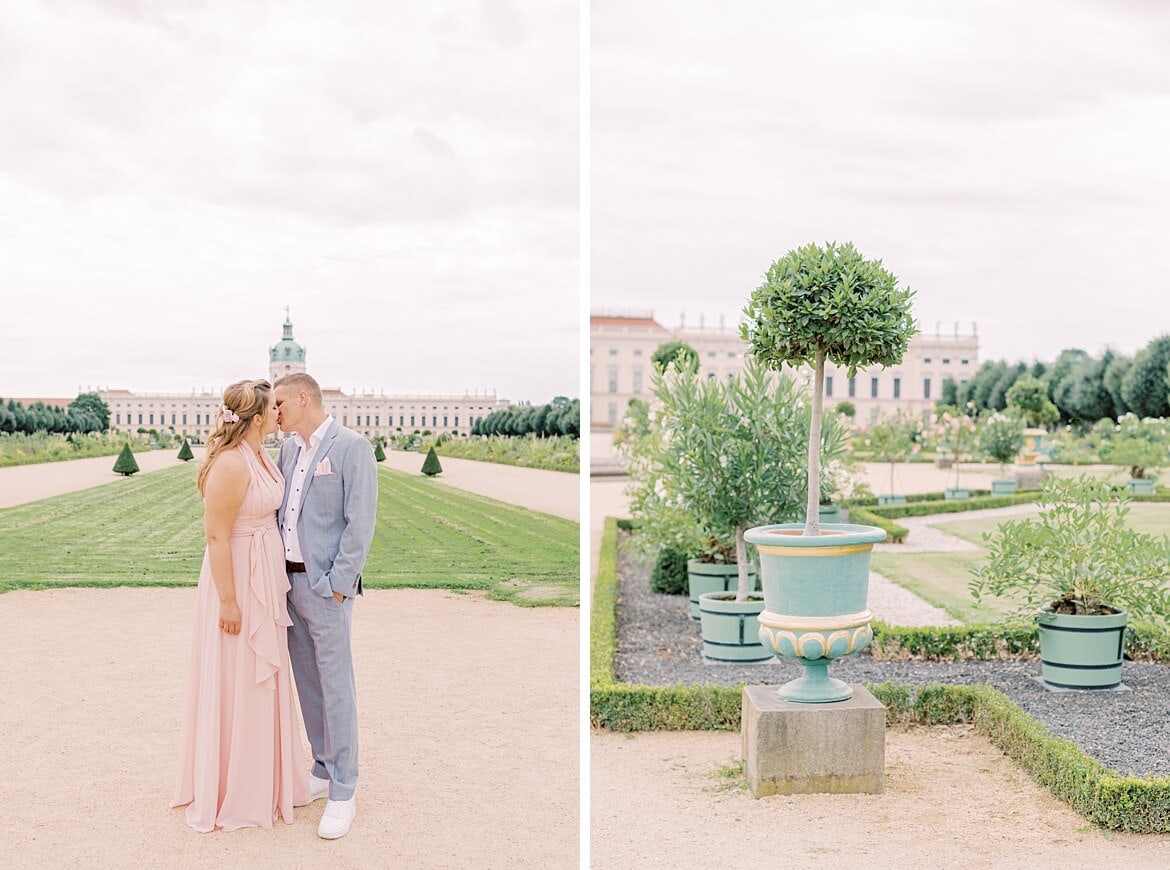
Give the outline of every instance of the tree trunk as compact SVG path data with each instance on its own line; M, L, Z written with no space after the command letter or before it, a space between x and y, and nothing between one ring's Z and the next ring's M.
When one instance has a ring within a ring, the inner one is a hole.
M821 535L819 521L820 485L820 464L821 430L823 402L825 356L824 351L817 351L815 358L815 374L812 401L808 457L808 493L804 536L817 536Z
M738 572L738 579L736 601L741 602L746 601L750 591L748 577L748 561L743 527L736 524L735 531L736 553Z
M893 496L895 483L894 482L895 469L896 463L891 461L890 486L890 495Z

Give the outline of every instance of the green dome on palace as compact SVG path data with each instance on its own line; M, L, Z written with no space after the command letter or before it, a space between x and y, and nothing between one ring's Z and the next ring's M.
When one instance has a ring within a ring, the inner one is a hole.
M305 363L305 349L293 339L291 320L286 317L283 327L283 335L281 340L270 348L270 362L288 362Z

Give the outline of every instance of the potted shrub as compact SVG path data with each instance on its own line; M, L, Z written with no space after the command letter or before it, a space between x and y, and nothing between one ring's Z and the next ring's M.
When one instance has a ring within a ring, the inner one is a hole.
M955 472L955 487L945 488L945 500L967 499L970 493L960 485L961 463L970 459L975 435L975 426L970 416L953 407L947 407L939 412L934 434L943 451L951 458L951 465Z
M905 504L906 500L904 495L896 493L895 475L897 463L908 461L920 452L923 438L923 430L920 420L910 412L904 410L880 419L866 432L865 445L874 461L890 463L890 481L889 494L879 494L879 505Z
M1050 478L1042 487L1039 518L1004 521L995 534L984 536L989 543L988 563L976 570L969 588L977 602L984 594L1013 597L1023 613L1033 613L1038 625L1043 681L1059 688L1100 689L1116 687L1121 681L1123 640L1127 617L1164 622L1170 611L1170 592L1163 586L1170 578L1170 542L1127 528L1128 496L1085 474L1075 479Z
M979 446L985 454L1000 465L1000 478L992 481L992 495L1010 495L1015 493L1017 484L1014 479L1008 478L1006 468L1008 463L1013 461L1023 446L1023 426L1017 417L1000 412L994 412L982 420L979 429Z
M865 259L851 244L811 245L791 251L771 265L746 307L742 333L756 359L768 367L811 365L814 373L808 440L806 523L754 527L744 537L758 548L766 607L759 617L761 638L775 654L797 658L804 665L804 676L781 687L778 694L786 700L820 703L848 699L853 693L848 685L827 675L830 659L859 651L872 642L871 616L866 608L870 555L873 544L886 539L885 531L871 526L819 523L820 454L825 362L830 361L854 375L860 367L898 365L916 329L911 316L912 290L899 288L897 278L878 262Z
M1152 470L1164 465L1170 457L1170 442L1165 421L1158 419L1141 419L1130 412L1119 418L1113 435L1101 445L1101 459L1107 463L1129 467L1130 477L1127 485L1132 494L1154 494L1156 479Z
M655 401L652 409L631 405L633 437L621 438L622 448L630 451L630 475L635 487L630 510L643 521L642 530L657 527L691 539L692 553L697 534L702 536L701 558L688 562L693 598L696 578L734 571L735 588L701 593L697 595L706 657L722 661L763 661L772 657L761 645L756 616L764 606L751 573L744 534L751 525L795 514L805 487L802 442L809 415L807 399L789 376L776 376L751 359L737 376L727 381L702 377L696 365L683 362L654 375L652 391ZM835 425L825 428L834 457L840 450Z

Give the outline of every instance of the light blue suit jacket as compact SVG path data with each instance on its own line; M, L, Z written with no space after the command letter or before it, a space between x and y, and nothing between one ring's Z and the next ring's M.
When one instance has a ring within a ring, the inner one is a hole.
M325 598L336 592L349 598L362 593L362 573L374 533L377 506L378 474L372 447L364 437L333 422L326 431L307 475L297 523L297 534L311 590ZM285 497L278 512L278 521L283 535L286 507L299 454L298 444L290 437L281 442L278 463L286 482ZM332 474L318 475L313 472L327 456L330 461Z

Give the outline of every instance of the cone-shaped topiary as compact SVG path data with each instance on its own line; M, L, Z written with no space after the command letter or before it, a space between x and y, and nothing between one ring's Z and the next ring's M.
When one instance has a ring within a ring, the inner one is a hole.
M383 462L386 458L381 439L375 440L374 453L374 457L377 462Z
M127 442L123 448L118 457L113 468L114 472L127 476L137 473L140 469L135 459L129 444Z
M193 460L194 456L189 444L188 440L184 438L179 452L177 458L183 461Z
M421 470L422 474L429 476L434 476L441 473L442 469L437 454L436 455L433 445L428 451Z

